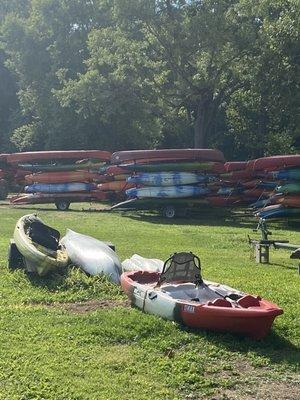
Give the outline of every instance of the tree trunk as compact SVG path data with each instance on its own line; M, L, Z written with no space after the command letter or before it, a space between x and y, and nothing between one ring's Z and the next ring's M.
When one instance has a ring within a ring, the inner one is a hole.
M206 102L200 102L198 105L197 109L197 113L194 125L194 147L197 148L204 148L206 145L206 127L207 111Z
M212 129L213 120L216 116L217 110L217 102L213 98L211 94L204 100L198 103L197 112L196 118L194 124L194 148L205 148L207 145L207 139Z

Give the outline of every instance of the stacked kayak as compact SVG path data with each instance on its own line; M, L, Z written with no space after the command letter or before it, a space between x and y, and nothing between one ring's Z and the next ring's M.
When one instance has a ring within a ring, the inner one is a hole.
M220 151L212 149L166 149L164 150L146 150L124 151L117 152L112 155L111 160L113 166L109 167L108 171L115 171L127 175L126 183L132 187L127 188L125 192L128 199L177 199L206 197L210 195L212 191L208 184L218 181L218 175L224 171L224 156Z
M127 272L122 273L121 284L124 291L128 296L134 306L147 313L151 313L193 328L236 333L247 335L255 339L261 339L267 335L275 318L284 312L276 305L258 296L251 295L224 285L203 280L201 276L200 259L191 253L174 253L164 264L158 260L148 260L136 255L130 259L125 261L123 267L127 268Z
M49 203L54 202L60 210L67 209L71 201L74 202L78 201L107 200L106 195L98 191L96 182L102 178L99 168L105 165L110 159L111 153L99 150L75 150L73 151L49 151L17 153L8 155L7 162L15 168L19 183L25 183L24 192L12 198L12 204L30 204Z
M300 156L293 156L270 157L266 160L267 164L268 170L265 170L265 176L272 180L277 184L274 191L264 203L256 205L257 207L256 214L259 218L268 219L276 219L293 218L300 219ZM259 165L260 169L263 164L261 160L260 163L255 165Z

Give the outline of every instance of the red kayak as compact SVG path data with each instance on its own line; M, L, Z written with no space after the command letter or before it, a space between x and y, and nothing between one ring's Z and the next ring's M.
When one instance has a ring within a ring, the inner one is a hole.
M277 198L277 202L278 204L282 204L283 206L288 207L300 208L300 197L299 195L295 195L293 196L286 196Z
M223 153L221 151L213 149L164 149L160 150L143 150L121 151L113 153L111 157L111 164L120 164L126 162L133 162L138 160L139 162L156 161L172 161L187 160L208 161L221 162L221 163L225 161Z
M165 262L161 273L142 270L126 272L121 275L121 286L131 301L133 305L148 313L155 314L167 319L176 321L189 327L216 331L237 333L250 336L255 339L261 339L267 335L276 316L282 314L283 310L273 303L256 296L245 293L224 285L203 280L201 276L200 259L191 253L176 253Z
M254 171L272 171L274 170L287 168L300 166L300 155L279 155L281 156L276 156L260 158L258 159L249 161L247 165L247 169Z
M207 196L206 198L209 204L213 206L220 207L230 207L238 205L241 201L241 197L240 196L232 195L230 196L223 197L221 196Z
M52 172L38 173L30 174L25 176L25 181L27 184L40 183L59 183L82 182L90 182L102 175L96 173L92 173L88 171L61 171L59 172Z
M243 170L239 171L235 171L229 172L225 174L221 174L220 177L222 180L232 182L241 182L247 180L251 180L255 176L252 171L246 170Z
M69 150L67 151L47 151L27 152L15 153L7 155L7 162L13 164L30 162L34 162L42 160L75 159L79 160L88 159L93 159L103 161L109 161L111 156L110 152L98 150Z
M120 181L122 180L118 181L115 181L103 183L97 185L98 190L103 191L123 191L132 188L136 186L134 183L129 183L125 181Z
M245 170L245 169L247 165L247 161L234 161L230 162L226 162L224 165L226 172L230 172L237 171Z

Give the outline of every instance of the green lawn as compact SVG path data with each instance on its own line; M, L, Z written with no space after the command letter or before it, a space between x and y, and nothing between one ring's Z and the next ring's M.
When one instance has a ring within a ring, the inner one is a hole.
M147 315L126 306L121 290L104 279L88 277L76 268L43 279L26 275L21 269L10 273L6 266L7 247L17 219L24 214L34 212L32 208L14 209L0 205L1 223L0 248L1 252L0 331L0 399L45 399L49 400L138 399L300 399L299 363L300 359L300 277L296 269L297 263L289 259L289 252L271 250L272 265L258 266L251 256L246 234L254 235L255 219L238 219L210 213L196 219L167 221L153 215L137 214L116 214L81 211L82 204L67 213L57 212L51 207L38 211L39 216L47 223L64 233L67 227L114 243L121 260L136 253L143 256L166 259L172 252L185 250L192 251L201 257L204 278L219 281L253 294L259 294L284 308L284 315L276 318L271 334L260 342L231 335L189 330L155 316ZM282 225L275 227L273 236L300 243L300 233ZM71 303L86 302L86 313L67 306ZM90 300L112 300L100 303L89 311L89 304L98 304Z

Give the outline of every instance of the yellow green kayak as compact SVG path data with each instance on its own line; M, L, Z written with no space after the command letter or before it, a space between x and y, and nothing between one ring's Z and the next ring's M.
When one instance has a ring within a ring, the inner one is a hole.
M14 232L14 238L17 248L24 258L24 263L27 271L36 273L41 276L46 274L51 271L65 267L68 263L69 259L66 250L62 248L59 241L60 235L58 231L44 224L42 220L35 214L22 216L17 223Z

